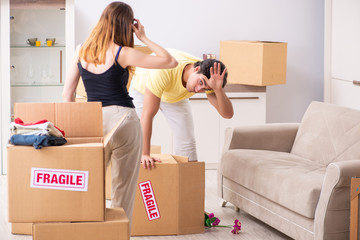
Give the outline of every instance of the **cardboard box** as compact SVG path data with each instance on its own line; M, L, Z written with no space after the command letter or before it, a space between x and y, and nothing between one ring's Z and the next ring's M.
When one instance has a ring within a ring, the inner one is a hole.
M126 240L130 239L129 230L129 221L123 209L119 208L114 208L110 209L106 209L106 218L104 222L84 222L62 223L37 223L33 224L33 240L79 240Z
M76 102L86 102L87 100L87 96L83 82L81 77L77 86L76 93ZM152 52L147 46L135 45L134 48L146 54L151 54ZM129 89L133 74L129 73L128 83L127 85L127 89Z
M28 235L32 235L32 223L12 223L11 226L11 233L13 234Z
M121 238L114 238L117 239L129 239L129 221L126 214L122 208L106 208L105 222L80 222L86 224L81 226L81 228L91 225L92 226L96 225L97 229L101 228L99 232L104 230L104 224L111 224L111 227L115 225L115 224L120 226L116 226L117 229L121 229ZM28 235L32 235L33 231L33 223L12 223L12 234ZM62 226L66 225L67 228L70 223L73 228L77 228L79 222L62 222L60 223L47 223L44 225L42 225L46 223L36 223L35 226L37 229L41 229L36 233L42 232L41 237L43 233L41 230L45 227L48 226ZM62 238L65 239L83 239L76 235L70 237L77 237L79 238ZM117 233L119 230L114 231L110 230L111 233ZM50 229L46 229L47 233ZM100 237L99 237L99 239L105 239ZM50 239L55 239L51 237ZM113 239L112 237L108 239ZM59 235L62 236L64 235Z
M281 84L286 84L287 47L287 43L279 42L251 41L230 40L225 41L220 41L220 55L219 59L224 63L228 71L228 84L243 84L248 85L263 86Z
M204 232L205 169L205 162L188 162L187 158L178 156L163 154L153 155L160 158L163 163L157 163L155 168L151 170L140 169L132 222L132 236L149 235L175 235L200 233Z
M104 145L102 135L102 110L101 103L93 102L91 103L25 103L15 104L14 111L14 116L19 117L26 123L34 122L44 119L52 121L54 125L65 131L68 143L62 146L50 147L45 147L39 150L31 146L20 146L8 145L7 149L8 163L8 192L9 222L15 223L73 221L103 221L105 217L104 166Z
M111 200L111 190L112 180L111 169L111 165L110 163L106 170L105 177L105 194L106 200ZM152 145L150 151L151 154L160 154L161 152L161 146L157 145Z
M360 222L359 221L359 215L360 203L359 199L360 189L360 178L355 178L354 176L351 180L350 197L350 240L356 240L360 239L360 235L359 226Z

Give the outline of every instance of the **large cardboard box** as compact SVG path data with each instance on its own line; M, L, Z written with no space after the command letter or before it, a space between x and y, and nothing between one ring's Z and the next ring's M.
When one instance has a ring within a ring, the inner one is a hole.
M228 83L233 84L239 84L261 86L273 85L286 83L287 47L287 43L281 42L251 41L231 40L227 40L225 41L220 41L220 55L219 59L226 65L228 72Z
M14 111L15 117L19 117L26 123L34 122L44 119L51 121L56 126L65 131L68 143L62 146L50 147L45 147L41 149L35 149L31 146L17 146L11 145L7 146L8 164L8 192L9 222L16 223L36 222L83 221L103 221L105 217L104 166L104 145L102 135L102 110L101 103L27 103L15 104Z
M157 163L155 168L151 170L140 169L132 222L132 236L147 235L169 235L192 234L204 232L205 171L204 162L188 162L187 158L183 157L165 154L154 154L153 156L160 158L163 163Z
M111 189L112 181L111 168L111 164L109 164L106 170L105 179L105 194L106 200L111 200ZM152 145L150 151L151 154L160 154L161 152L161 146L157 145Z
M130 239L129 228L129 221L123 209L121 208L112 208L110 209L106 209L106 218L104 222L83 222L61 223L36 223L32 225L33 229L33 240L100 240L126 240Z

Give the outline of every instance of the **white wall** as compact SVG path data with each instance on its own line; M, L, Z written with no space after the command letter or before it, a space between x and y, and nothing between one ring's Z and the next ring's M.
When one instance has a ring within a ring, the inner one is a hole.
M303 114L310 102L314 100L323 101L323 59L324 37L324 0L196 0L170 1L166 0L124 0L132 6L136 18L140 19L145 27L146 32L149 38L163 46L180 49L200 57L205 53L214 53L219 57L219 40L262 40L288 42L287 85L270 86L267 89L267 122L295 122L300 121ZM107 0L98 1L94 0L75 0L75 41L77 45L84 41L97 21L106 5L113 1Z

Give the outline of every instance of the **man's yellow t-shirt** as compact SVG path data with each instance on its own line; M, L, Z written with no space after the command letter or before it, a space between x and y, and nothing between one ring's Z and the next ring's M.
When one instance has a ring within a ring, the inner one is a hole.
M172 103L177 102L189 98L195 94L195 93L187 91L187 89L183 86L182 81L182 77L183 71L186 65L194 63L198 61L202 61L202 59L193 56L187 53L178 50L172 49L167 49L170 54L178 61L177 67L170 69L152 69L136 68L132 81L133 81L133 88L140 92L144 94L146 87L155 95L160 98L164 102Z

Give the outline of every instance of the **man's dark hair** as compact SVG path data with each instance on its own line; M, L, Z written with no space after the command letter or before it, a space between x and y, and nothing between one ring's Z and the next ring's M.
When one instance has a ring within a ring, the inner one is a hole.
M211 76L210 73L210 67L214 67L214 63L220 63L221 67L221 74L222 74L225 68L225 66L221 61L214 59L205 59L207 60L199 61L194 63L194 68L197 68L195 67L200 66L200 68L198 72L197 73L205 75L209 80ZM223 81L222 88L224 88L227 83L227 77L228 73L226 72L224 76Z

